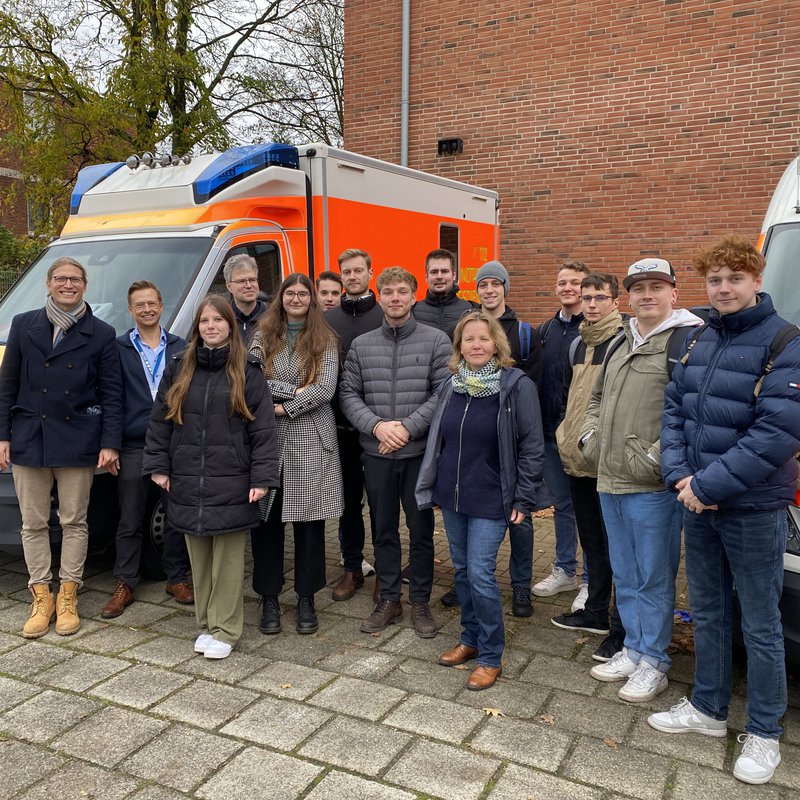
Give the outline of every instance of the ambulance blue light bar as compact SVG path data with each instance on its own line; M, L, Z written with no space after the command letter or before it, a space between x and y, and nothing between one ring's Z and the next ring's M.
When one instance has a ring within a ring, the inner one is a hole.
M87 192L106 178L118 169L123 166L124 162L113 162L84 167L79 171L74 189L71 195L70 204L70 215L77 215L81 201L86 192Z
M299 154L294 146L271 143L268 144L247 145L233 148L218 156L198 177L193 184L194 200L199 204L206 202L218 193L236 182L254 173L271 166L279 166L299 169Z

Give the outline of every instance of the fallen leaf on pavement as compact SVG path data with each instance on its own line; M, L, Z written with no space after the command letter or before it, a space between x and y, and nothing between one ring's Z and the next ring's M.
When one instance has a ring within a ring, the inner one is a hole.
M615 739L611 738L604 738L603 743L612 749L617 749L619 743Z
M583 637L576 639L576 644L583 644L589 641L589 637Z
M282 689L288 689L292 688L292 684L290 683L283 683L285 684L281 684L280 687Z
M498 717L503 717L504 715L500 708L496 708L490 707L486 707L482 709L487 716Z
M466 664L459 664L454 666L455 669L464 670L469 670L472 668Z
M539 716L539 720L544 723L550 725L554 725L556 721L555 717L551 714L546 713Z

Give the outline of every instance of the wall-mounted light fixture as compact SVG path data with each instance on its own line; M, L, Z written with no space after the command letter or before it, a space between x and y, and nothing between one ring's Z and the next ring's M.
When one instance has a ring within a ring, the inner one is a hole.
M438 142L437 152L439 156L460 154L463 153L463 140L459 138L452 138L450 139L439 139Z

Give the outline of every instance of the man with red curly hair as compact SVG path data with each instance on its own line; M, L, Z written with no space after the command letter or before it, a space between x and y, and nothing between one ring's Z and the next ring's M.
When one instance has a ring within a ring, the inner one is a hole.
M661 444L662 471L666 485L674 489L683 505L686 567L695 626L695 686L691 700L685 698L669 711L650 715L649 724L658 730L673 733L693 732L725 738L731 690L732 605L734 584L741 607L742 629L747 654L748 718L742 737L743 749L734 766L734 777L751 785L769 782L780 760L778 739L782 731L779 722L787 707L787 683L779 601L782 590L784 553L787 534L786 508L794 499L798 469L794 455L800 448L800 331L778 316L769 295L760 291L765 261L759 252L744 238L730 234L695 257L695 270L703 276L712 310L708 324L690 334L667 390Z

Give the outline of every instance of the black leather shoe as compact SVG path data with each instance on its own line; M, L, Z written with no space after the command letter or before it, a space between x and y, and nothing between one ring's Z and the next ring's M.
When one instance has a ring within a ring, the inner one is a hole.
M281 614L277 596L273 595L266 595L261 597L262 612L259 627L260 631L265 634L276 634L281 632Z
M460 604L456 590L453 588L442 596L439 601L445 606L448 607L459 607Z
M516 617L529 617L533 615L533 608L531 600L531 593L530 589L523 586L512 586L512 615Z
M298 634L311 634L317 632L319 625L314 605L314 600L313 596L298 596L297 624L296 629Z

